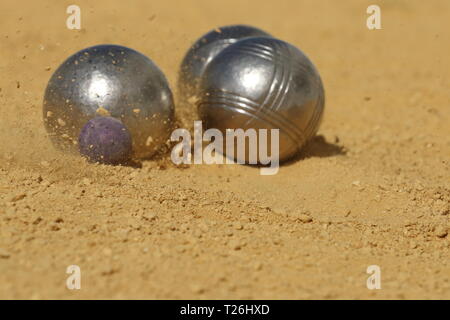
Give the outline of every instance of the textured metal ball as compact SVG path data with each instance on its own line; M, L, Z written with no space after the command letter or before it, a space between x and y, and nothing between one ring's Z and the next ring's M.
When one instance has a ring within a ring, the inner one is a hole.
M252 37L261 37L265 36L270 37L270 35L264 31L254 27L245 25L229 25L212 30L197 40L187 52L180 66L179 75L178 86L180 97L188 100L191 96L196 96L198 85L207 65L225 48L241 39Z
M305 54L295 47L283 41L272 38L261 37L240 40L224 49L208 66L204 73L200 88L199 113L208 128L217 128L225 135L227 129L279 129L279 153L280 161L287 160L298 152L306 142L316 134L322 118L324 107L324 91L321 79L315 67Z
M131 133L133 144L133 156L139 158L150 157L170 136L174 114L173 97L166 78L160 70L149 58L138 52L126 47L115 45L98 45L81 50L70 57L57 69L51 78L46 89L44 100L43 113L45 126L54 144L61 149L74 152L78 151L77 143L81 129L87 121L99 115L104 116L111 116L121 120Z
M121 121L115 118L109 117L103 117L99 116L89 120L81 130L79 138L79 146L80 154L84 156L92 162L97 162L107 164L123 164L130 160L132 149L132 142L131 135L127 128L123 125Z

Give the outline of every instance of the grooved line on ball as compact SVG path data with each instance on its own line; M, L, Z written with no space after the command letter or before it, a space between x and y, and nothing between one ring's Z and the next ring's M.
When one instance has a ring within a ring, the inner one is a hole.
M307 126L304 131L305 138L309 140L312 136L314 132L321 117L323 109L323 94L322 83L318 75L318 80L313 82L319 87L319 95L314 108L313 114ZM310 69L308 65L302 63L302 61L296 59L295 60L285 58L294 54L289 46L281 44L276 44L279 46L279 50L277 50L278 56L279 59L277 61L284 59L292 65L287 69L290 70L296 67L302 72L309 73L315 76L316 72L314 68ZM287 92L289 88L290 80L288 86L282 96L282 100L280 102L280 106L284 99ZM287 66L284 63L283 66Z
M290 80L292 76L292 69L296 68L300 71L309 74L314 74L314 71L305 64L297 59L292 59L292 54L290 47L283 43L273 42L273 48L259 43L251 43L243 45L236 50L236 51L258 57L270 62L274 63L274 71L275 73L274 78L276 78L281 68L281 76L278 76L277 82L281 83L278 87L278 92L274 95L273 92L276 86L276 82L272 80L271 86L262 104L261 109L270 106L269 108L275 111L279 109L286 98L286 93L288 92L290 85ZM288 71L288 75L284 74L287 69Z
M305 140L303 138L295 137L290 133L290 131L285 128L280 128L280 125L273 121L271 121L271 119L267 117L258 117L255 113L251 112L249 112L249 110L238 105L232 104L228 102L226 104L223 100L220 100L216 101L211 101L207 103L214 105L216 104L220 106L218 107L222 107L226 106L228 108L243 111L245 114L250 115L258 119L271 125L275 128L277 128L285 132L286 136L292 141L295 146L298 146L295 148L300 148L304 143ZM206 104L206 103L202 103L201 105ZM274 120L273 117L272 120Z
M267 54L268 55L273 55L274 53L274 48L270 47L272 46L261 44L263 43L257 43L254 42L250 43L245 43L240 46L240 48L249 48L256 51L257 52L263 52Z
M235 48L235 51L255 56L268 61L271 62L274 60L274 52L273 48L261 44L253 43L251 44L244 44Z
M274 72L270 82L270 86L262 103L257 108L257 112L262 112L262 110L268 110L277 111L281 106L286 97L287 92L290 86L291 72L290 68L286 68L287 62L291 63L291 59L283 58L287 56L285 51L289 49L288 47L277 42L274 42L274 48L255 43L247 45L244 48L249 51L244 51L252 54L255 52L260 53L261 51L266 52L271 55L271 61L274 65ZM249 119L246 123L247 126L253 119ZM285 122L289 122L287 118Z
M290 80L292 75L291 68L286 68L288 61L290 65L291 60L284 60L285 52L288 49L288 47L277 42L275 44L276 48L274 51L274 67L275 77L276 81L273 81L263 104L263 109L270 109L276 112L281 106L286 97L290 84ZM274 94L275 89L276 93Z
M268 123L274 127L284 131L289 138L299 147L303 145L306 140L304 134L293 124L281 115L275 113L271 110L257 110L259 104L246 98L243 98L227 92L216 92L221 94L213 95L211 93L199 104L202 105L223 104L230 108L240 110L256 118Z
M238 52L246 54L260 58L267 61L272 62L273 60L273 56L265 53L250 49L251 48L238 48L234 50L236 51L234 52Z
M280 108L285 98L290 86L290 80L292 76L292 69L297 68L302 72L309 74L315 75L315 69L311 68L300 60L291 58L292 54L290 47L285 44L277 42L273 42L273 47L258 43L249 43L242 46L237 51L261 58L270 62L274 63L274 76L272 80L271 85L261 105L257 108L257 112L270 109L276 111ZM323 109L323 95L320 93L311 118L304 132L304 138L310 139L321 117ZM319 86L323 86L319 80ZM275 95L273 92L278 89ZM286 119L286 122L291 122ZM251 119L247 122L250 123ZM286 68L288 73L286 74Z
M272 56L271 61L273 61L275 66L274 71L270 80L270 86L268 91L267 89L266 95L264 99L260 99L262 100L262 102L258 104L256 112L263 112L264 109L272 104L271 101L273 101L275 98L272 93L274 91L274 87L275 87L279 80L277 78L279 73L277 72L278 70L276 61L274 56ZM253 118L249 118L247 122L246 121L245 126L250 125L250 123L255 119Z
M241 52L250 54L255 55L272 62L274 59L275 55L281 60L279 61L288 62L294 67L298 67L302 72L312 73L313 71L308 65L303 63L300 59L292 59L292 55L293 56L297 54L297 52L292 52L291 47L284 43L276 42L272 42L275 48L258 43L250 43L242 45L238 48ZM308 57L301 52L300 52L304 57L308 61L310 61ZM259 54L265 55L261 57Z
M282 115L278 113L276 113L269 109L259 109L260 103L244 97L239 96L233 93L227 92L220 90L211 90L209 95L207 95L204 101L209 102L213 98L217 98L225 101L225 102L229 101L232 103L236 103L250 109L252 115L253 113L259 119L258 113L263 113L268 117L273 118L276 122L281 123L281 126L277 126L276 128L284 129L286 131L291 131L293 136L299 138L300 141L305 141L305 134L294 124L290 120L286 118Z

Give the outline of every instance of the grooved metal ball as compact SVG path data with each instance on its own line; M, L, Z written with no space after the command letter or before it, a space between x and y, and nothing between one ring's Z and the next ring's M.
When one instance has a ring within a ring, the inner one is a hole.
M254 27L245 25L231 25L218 28L211 31L204 35L195 42L185 55L180 67L178 84L179 94L182 99L188 99L192 96L196 95L199 83L206 66L225 48L241 39L252 37L270 37L270 35L264 31Z
M166 78L160 70L149 58L138 52L126 47L115 45L98 45L81 50L70 57L54 72L46 88L43 107L44 124L53 143L60 149L73 152L79 151L77 145L81 129L89 120L97 116L110 116L121 120L131 134L133 155L138 158L150 157L170 136L174 114L173 97Z
M279 153L280 161L286 160L296 154L308 140L316 134L322 118L324 107L324 91L321 79L318 72L312 62L297 48L283 41L272 38L266 38L260 37L240 40L224 49L208 66L204 72L199 91L200 95L198 103L199 113L207 128L217 128L225 135L227 129L279 129Z

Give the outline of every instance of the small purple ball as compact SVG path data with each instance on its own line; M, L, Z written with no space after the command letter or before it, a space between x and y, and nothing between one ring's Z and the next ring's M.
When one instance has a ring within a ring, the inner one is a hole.
M79 137L79 148L81 155L85 156L89 161L102 163L105 164L119 164L127 162L130 159L132 151L132 141L130 133L128 130L120 120L110 117L96 117L87 122L81 130Z

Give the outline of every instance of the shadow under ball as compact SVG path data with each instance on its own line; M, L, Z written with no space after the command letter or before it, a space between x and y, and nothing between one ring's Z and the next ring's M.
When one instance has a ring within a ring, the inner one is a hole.
M204 71L209 63L225 48L241 39L252 37L270 37L271 35L262 30L251 26L243 25L231 25L221 27L211 31L204 35L195 42L186 54L181 64L179 74L178 87L181 98L185 100L197 95L198 86Z
M322 118L324 107L324 91L321 79L318 72L311 61L297 48L283 41L272 38L251 38L241 40L227 47L209 64L204 73L200 88L200 99L198 103L199 113L207 128L218 128L225 137L226 129L279 129L279 157L280 161L286 160L297 154L304 144L316 134Z
M44 123L52 141L60 149L72 152L78 152L78 142L80 131L89 120L97 116L110 116L121 120L131 134L132 141L133 157L142 158L150 157L167 140L170 135L174 113L173 97L166 78L160 70L149 58L138 52L126 47L115 45L98 45L81 50L70 57L56 70L49 82L45 92L43 111Z

